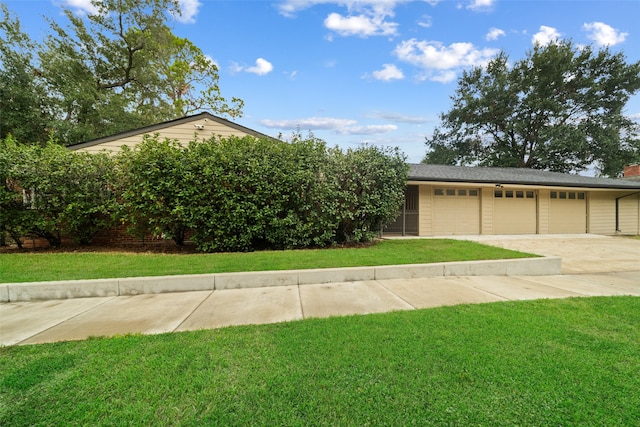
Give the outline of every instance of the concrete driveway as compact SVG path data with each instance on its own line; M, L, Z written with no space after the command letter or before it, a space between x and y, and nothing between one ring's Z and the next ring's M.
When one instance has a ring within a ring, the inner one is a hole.
M640 283L640 240L623 237L604 236L591 234L577 235L531 235L509 236L465 236L463 239L514 250L541 255L562 257L562 274L606 273L615 272L638 272L637 278Z

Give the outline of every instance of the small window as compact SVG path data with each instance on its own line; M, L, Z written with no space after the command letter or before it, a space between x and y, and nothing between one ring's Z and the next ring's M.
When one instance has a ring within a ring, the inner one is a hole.
M574 200L576 199L576 193L574 192L569 192L568 195L569 195L569 199Z
M579 192L581 193L577 193L578 199L580 200L584 200L585 198L585 193L583 192Z
M524 192L522 191L516 191L516 198L524 198Z
M503 197L503 193L502 190L495 190L494 195L495 198L501 198Z
M449 196L455 196L455 189L446 189L446 195Z
M508 198L513 198L514 196L514 192L510 190L506 191L505 192L505 197Z
M532 191L527 191L526 194L526 198L530 199L533 198L534 198L534 192Z
M565 192L559 192L559 198L562 199L567 199L567 193Z
M467 190L465 189L462 189L458 190L458 196L467 196Z
M471 189L473 190L469 190L469 196L472 197L477 197L478 195L478 190L477 190Z
M437 196L443 196L444 194L444 190L440 188L438 188L434 190L434 194Z
M551 192L550 193L550 198L553 199L557 199L557 192L553 191Z

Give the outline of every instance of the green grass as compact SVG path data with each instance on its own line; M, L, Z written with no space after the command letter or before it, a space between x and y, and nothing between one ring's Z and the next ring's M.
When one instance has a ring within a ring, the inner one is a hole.
M417 239L413 240L387 240L368 247L332 249L275 251L264 251L248 253L188 254L167 254L112 252L6 253L0 254L0 283L129 277L252 271L259 271L385 265L531 257L531 255L479 244L474 242L443 239Z
M0 348L0 426L60 425L181 426L221 425L296 426L432 425L475 426L637 426L640 419L640 297L595 297L470 305L363 316L307 320L288 323L147 336L130 336L63 343Z

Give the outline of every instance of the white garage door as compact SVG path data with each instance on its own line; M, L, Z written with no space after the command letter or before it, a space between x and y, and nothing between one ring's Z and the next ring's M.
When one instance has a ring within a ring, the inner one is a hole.
M536 195L534 191L530 190L520 190L516 189L510 190L497 189L494 193L494 234L537 234L537 218Z
M479 189L469 188L435 188L434 193L433 216L433 234L438 235L475 235L480 234L480 193Z
M587 227L587 222L586 199L585 192L573 191L550 191L549 233L556 234L570 233L575 234L586 233Z

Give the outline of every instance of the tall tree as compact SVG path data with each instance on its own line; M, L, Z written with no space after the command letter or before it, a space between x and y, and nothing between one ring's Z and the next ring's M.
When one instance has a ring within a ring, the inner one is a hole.
M55 137L66 144L82 141L182 116L202 109L233 117L241 115L242 101L233 97L229 103L220 93L218 68L200 49L188 40L174 35L168 21L171 14L179 13L179 0L91 0L97 13L79 17L68 9L64 11L68 22L64 25L49 19L51 31L42 44L32 43L36 57L23 57L36 74L38 83L46 90L45 94L53 116L48 127L56 132ZM15 51L18 42L6 43L8 51ZM9 70L3 65L3 72Z
M51 118L45 90L36 70L33 65L33 52L36 46L21 29L19 20L12 16L4 4L0 4L0 139L4 139L10 134L19 141L30 142L44 141L47 137L47 125Z
M453 107L441 116L441 125L425 143L429 149L423 162L430 163L532 168L563 172L578 172L594 164L601 175L614 176L620 174L623 164L640 160L639 125L625 115L624 108L630 97L640 89L640 61L628 65L622 52L615 54L606 49L595 51L590 47L577 48L569 41L559 41L545 46L536 45L525 58L510 65L508 56L503 52L491 61L485 68L477 67L463 73L455 93L452 97Z

